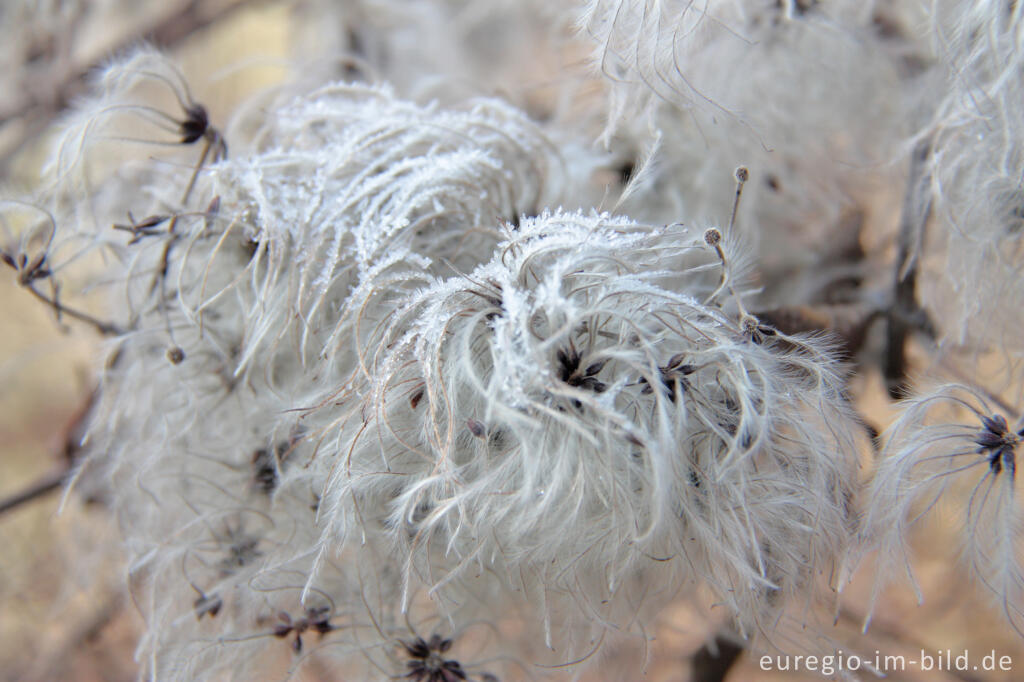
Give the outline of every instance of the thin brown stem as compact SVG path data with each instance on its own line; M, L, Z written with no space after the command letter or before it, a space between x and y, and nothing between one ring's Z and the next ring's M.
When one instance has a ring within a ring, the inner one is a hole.
M888 317L887 343L884 364L884 374L891 397L899 397L907 374L906 355L906 340L919 325L914 325L914 320L923 316L916 295L916 283L921 247L932 204L926 179L928 161L930 154L930 140L926 139L918 143L912 154L899 227L893 296Z
M737 168L735 172L736 186L734 201L730 218L728 231L730 235L735 225L736 219L744 185L749 178L749 170L742 166Z
M67 475L67 471L60 471L46 475L26 488L0 501L0 515L44 496L61 488Z
M211 149L218 139L219 134L214 131L213 136L204 136L204 145L199 159L192 173L189 181L183 195L182 202L183 207L187 202L189 197L193 189L199 173L205 163Z
M123 329L112 323L102 321L88 314L73 308L67 306L39 291L31 284L26 284L25 287L32 295L55 310L59 320L60 315L66 315L92 326L102 334L113 336L121 335L125 333Z

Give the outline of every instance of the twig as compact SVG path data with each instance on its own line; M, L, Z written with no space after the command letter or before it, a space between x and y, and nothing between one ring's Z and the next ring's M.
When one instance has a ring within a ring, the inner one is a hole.
M722 682L743 651L742 647L738 645L731 639L718 635L713 642L704 645L693 655L692 672L692 682Z
M67 471L65 470L46 475L25 489L10 496L0 501L0 514L5 513L22 505L44 496L61 488L67 475Z
M26 284L25 288L39 300L45 303L54 309L58 317L65 314L73 318L91 325L97 329L101 334L115 336L124 334L124 330L112 323L102 321L88 314L66 306L55 299L48 296L39 291L30 284Z
M9 497L0 503L0 514L41 497L61 487L76 463L81 441L87 426L87 421L97 398L97 390L92 390L72 416L65 430L64 445L58 457L63 466L61 470L44 477L24 490ZM110 362L115 364L121 355L118 351Z
M918 143L912 155L902 210L898 239L898 250L895 267L893 298L888 316L887 343L884 364L884 373L890 396L894 398L899 397L907 372L905 350L907 337L915 330L914 320L924 316L916 300L916 285L919 255L932 204L930 195L925 199L925 192L929 191L925 178L927 162L930 154L930 139L925 139Z
M829 331L842 343L843 355L852 359L863 346L869 328L884 312L868 303L823 304L789 306L756 312L758 319L787 334Z

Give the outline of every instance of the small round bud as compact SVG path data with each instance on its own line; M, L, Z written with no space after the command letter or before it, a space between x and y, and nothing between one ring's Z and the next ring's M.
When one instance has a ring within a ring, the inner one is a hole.
M753 334L757 332L760 326L760 322L757 317L749 314L742 315L740 322L740 326L744 333L749 334Z
M721 232L716 228L708 228L704 234L704 239L707 244L712 247L717 246L721 242L722 236Z
M467 421L467 427L474 437L481 438L486 437L486 428L484 424L470 417Z
M181 363L185 358L185 353L182 348L175 346L168 349L166 354L167 358L172 364L177 365Z
M749 178L749 171L747 167L743 166L738 166L735 171L735 177L737 181L741 183L745 183Z

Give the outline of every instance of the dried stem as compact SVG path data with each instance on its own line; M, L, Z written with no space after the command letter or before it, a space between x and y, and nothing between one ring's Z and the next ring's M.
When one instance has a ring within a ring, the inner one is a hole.
M693 655L692 674L692 682L722 682L727 677L729 671L739 658L743 651L742 647L737 644L731 639L718 635L712 643L705 644Z
M61 315L66 315L73 318L91 325L104 335L116 336L124 334L124 330L112 323L102 321L88 314L67 306L39 291L31 284L26 284L25 288L39 300L53 308L59 320Z
M916 300L916 287L918 259L932 205L930 196L924 196L929 190L925 177L931 147L930 140L926 139L918 143L912 155L902 210L898 239L898 250L895 266L893 298L888 316L887 342L884 369L884 374L891 397L898 398L907 373L905 349L907 337L920 325L914 325L914 320L924 316Z
M67 471L65 470L46 475L26 488L0 501L0 515L27 503L42 497L61 488L67 476Z

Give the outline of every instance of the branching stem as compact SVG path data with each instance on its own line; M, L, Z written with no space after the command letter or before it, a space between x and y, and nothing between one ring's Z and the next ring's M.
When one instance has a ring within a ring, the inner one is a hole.
M30 283L24 286L36 298L53 308L58 317L65 315L86 323L92 326L102 334L110 336L116 336L124 334L124 330L112 323L102 321L88 314L65 305L41 292Z

